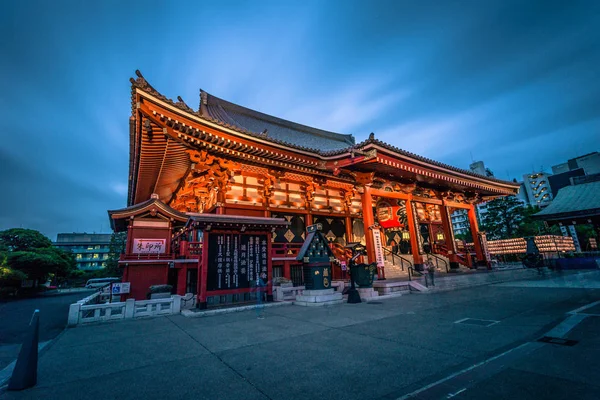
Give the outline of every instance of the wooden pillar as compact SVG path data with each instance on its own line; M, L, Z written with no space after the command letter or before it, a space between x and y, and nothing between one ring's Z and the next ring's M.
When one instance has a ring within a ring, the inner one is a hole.
M185 295L187 283L187 269L188 271L187 263L183 263L183 267L178 270L177 285L177 294L182 296Z
M309 212L310 213L306 214L305 223L305 227L307 227L313 224L313 215Z
M475 207L472 203L468 210L468 216L470 227L471 233L473 238L475 250L478 262L485 262L485 257L483 253L478 233L479 233L478 225L476 216Z
M370 263L376 262L376 258L372 233L372 231L368 228L374 224L374 217L372 203L372 199L371 190L370 186L365 185L361 200L362 204L363 221L368 261Z
M348 216L346 217L345 217L346 237L346 244L353 242L353 234L352 219Z
M283 275L286 279L290 279L291 281L291 270L290 261L284 261L283 270Z
M444 241L446 246L448 259L452 262L456 262L456 247L452 230L452 226L450 217L450 213L448 207L444 205L440 206L442 225L443 230L445 239Z
M413 209L413 205L411 199L406 199L406 209L407 219L410 237L410 241L411 249L415 266L417 265L421 266L423 263L421 254L419 252L419 240L418 236L419 232L417 228L416 223L414 216Z

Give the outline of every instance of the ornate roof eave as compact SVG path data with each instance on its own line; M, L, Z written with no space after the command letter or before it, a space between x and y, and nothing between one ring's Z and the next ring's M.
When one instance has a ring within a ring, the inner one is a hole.
M519 185L514 183L494 178L484 177L473 172L448 165L407 151L374 138L372 133L368 139L355 145L341 149L325 151L300 146L272 138L262 133L253 132L222 122L202 113L202 98L200 104L200 112L194 111L179 97L179 104L156 91L144 78L140 72L136 70L137 79L130 79L133 87L137 88L145 95L149 95L155 98L154 101L170 108L174 111L186 113L181 117L187 117L197 122L206 124L210 127L224 129L226 133L247 139L251 139L263 144L294 152L324 161L332 161L362 152L374 147L384 151L389 151L403 160L417 163L426 168L441 168L446 173L463 175L467 179L475 179L488 185L496 186L500 185L512 192L518 191Z
M194 111L178 96L179 102L177 103L158 92L145 80L139 71L136 71L137 79L131 78L132 88L138 88L142 94L152 96L157 100L167 105L175 108L188 114L187 117L193 119L201 123L215 124L214 128L224 128L237 135L241 134L246 135L253 139L268 145L275 145L278 147L295 151L308 156L319 158L322 150L297 145L273 138L263 133L254 132L231 125L210 117L207 113L202 113L202 102L200 111ZM135 91L132 89L132 113L134 114L137 103L135 100Z
M451 166L407 151L386 143L374 138L372 134L368 139L354 146L350 149L345 149L328 152L332 159L340 159L351 155L362 154L360 155L368 154L369 149L374 149L382 151L402 160L417 164L425 168L432 168L441 170L441 172L454 175L459 174L465 179L474 179L482 183L493 186L500 186L513 192L518 191L520 184L489 177L485 177L470 171ZM371 158L365 158L363 162L368 160Z
M226 146L231 145L235 146L237 142L227 140L227 144L223 143L222 144L210 142L205 136L209 136L206 132L202 132L202 135L194 136L188 132L183 132L153 116L146 116L156 125L166 129L171 139L187 149L197 151L208 150L220 154L225 157L239 160L251 165L255 165L267 168L286 168L295 173L305 173L326 178L334 178L338 180L351 182L353 180L348 177L337 176L332 169L326 169L324 162L313 161L309 164L299 160L295 161L291 159L282 159L277 157L278 154L271 151L264 151L265 154L260 153L256 154L247 154L243 151Z
M178 211L170 207L161 201L157 197L153 197L145 201L125 208L114 210L108 210L109 220L110 218L111 227L114 231L114 224L116 220L120 220L153 211L154 210L160 210L161 214L166 215L166 216L182 223L187 221L189 217L184 213Z

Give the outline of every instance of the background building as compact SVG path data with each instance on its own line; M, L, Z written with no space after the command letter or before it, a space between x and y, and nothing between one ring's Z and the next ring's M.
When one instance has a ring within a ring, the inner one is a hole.
M66 233L61 233L57 235L57 239L54 245L59 248L73 252L75 256L77 264L77 268L83 270L97 270L105 267L108 260L111 234Z
M553 175L549 177L549 180L553 197L555 197L560 189L573 184L573 179L577 179L580 177L594 175L600 173L600 153L594 152L585 155L570 159L565 163L559 164L552 167Z
M523 184L522 186L525 190L529 205L534 206L538 206L541 208L546 207L552 201L553 197L549 181L549 177L553 175L546 172L541 171L523 175Z
M457 210L451 214L451 220L454 234L465 234L469 231L470 227L466 210ZM468 166L471 172L487 177L494 177L493 172L488 168L486 168L483 161L475 161ZM476 211L479 222L480 225L484 219L487 212L487 203L485 202L476 205Z
M553 174L559 174L579 169L579 168L583 169L584 175L589 175L593 174L600 173L600 153L596 152L592 152L585 155L570 159L565 163L559 164L552 167Z

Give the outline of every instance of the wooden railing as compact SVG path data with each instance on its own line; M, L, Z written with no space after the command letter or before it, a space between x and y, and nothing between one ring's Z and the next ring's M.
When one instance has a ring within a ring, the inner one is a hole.
M271 243L271 256L274 258L296 258L303 243Z

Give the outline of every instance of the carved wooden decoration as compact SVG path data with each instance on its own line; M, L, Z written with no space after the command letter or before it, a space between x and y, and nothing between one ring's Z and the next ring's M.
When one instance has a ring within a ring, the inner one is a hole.
M191 212L201 212L218 202L224 203L225 199L225 195L230 186L233 176L241 172L241 167L239 163L213 156L206 151L187 150L191 163L191 170L185 182L175 196L174 200L170 203L172 207L179 210Z
M366 173L358 172L352 172L351 174L356 180L360 185L368 185L372 184L374 176L375 176L375 172L364 172Z

